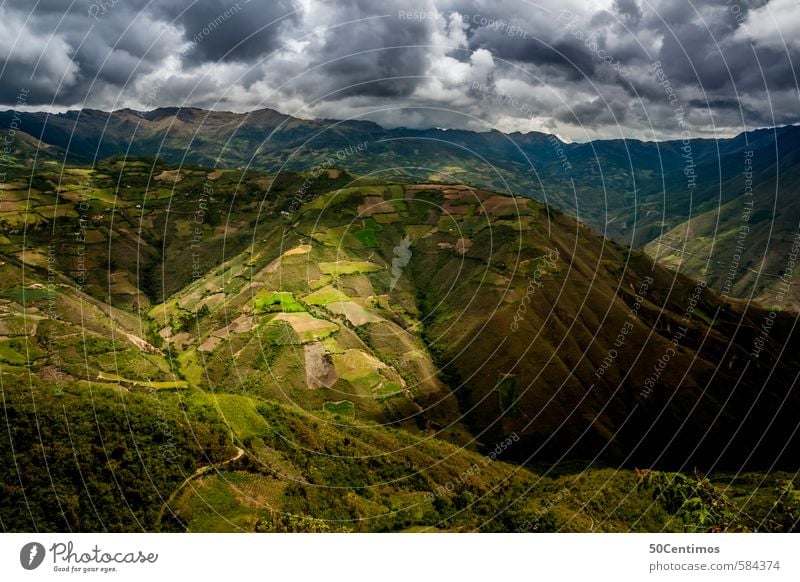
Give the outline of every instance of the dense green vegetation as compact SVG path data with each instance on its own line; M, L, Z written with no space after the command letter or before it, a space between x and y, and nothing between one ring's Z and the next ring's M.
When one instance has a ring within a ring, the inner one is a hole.
M142 391L123 392L99 386L60 386L36 381L25 390L15 390L4 376L4 420L10 424L13 449L4 430L0 439L5 474L0 497L0 517L4 531L138 531L142 530L243 531L396 531L400 530L563 531L790 531L798 521L798 494L786 477L740 475L726 483L727 496L705 479L699 482L683 475L650 473L637 477L632 471L597 468L561 467L558 474L541 467L541 473L495 461L436 440L423 441L403 431L331 417L315 417L265 401L249 405L247 399L217 403L212 399ZM227 430L232 429L248 454L236 463L224 464L234 453ZM211 464L217 468L182 490L179 484L199 467ZM162 517L159 512L173 491L179 493ZM763 480L755 491L750 481Z
M229 434L219 418L213 414L186 416L180 399L173 393L155 393L144 390L120 391L102 386L79 383L58 384L34 379L27 383L19 377L2 375L3 424L9 429L0 432L0 462L3 468L3 479L0 483L0 522L5 531L146 531L154 528L160 507L169 494L199 466L220 461L232 455Z

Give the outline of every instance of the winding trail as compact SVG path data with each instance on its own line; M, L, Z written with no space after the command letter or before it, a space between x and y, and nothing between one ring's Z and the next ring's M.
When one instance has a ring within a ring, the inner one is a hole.
M183 489L189 482L203 475L211 469L237 461L244 455L245 450L235 445L237 451L234 456L219 463L202 466L184 480L170 495L162 505L154 525L154 531L160 532L161 524L164 514L174 499Z

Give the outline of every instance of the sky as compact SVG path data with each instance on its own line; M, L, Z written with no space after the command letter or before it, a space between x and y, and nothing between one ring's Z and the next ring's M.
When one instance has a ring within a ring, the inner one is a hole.
M541 0L412 0L199 0L0 0L0 105L5 109L61 111L81 108L146 110L170 105L242 112L268 107L301 118L368 119L388 127L443 128L553 133L567 141L622 137L648 139L734 135L749 129L799 122L800 4L797 0Z

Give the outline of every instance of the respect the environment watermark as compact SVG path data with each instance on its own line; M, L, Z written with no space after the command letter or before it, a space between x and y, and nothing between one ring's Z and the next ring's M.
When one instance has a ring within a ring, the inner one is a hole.
M753 171L752 173L754 151L749 150L744 152L744 167L743 174L744 180L743 205L740 220L741 224L737 230L736 242L729 266L728 273L723 283L721 291L724 295L729 295L734 284L741 260L745 250L745 242L750 231L750 222L754 208L753 195Z
M661 377L673 358L677 356L677 351L682 341L686 336L689 330L688 325L692 321L694 314L697 309L703 294L707 287L707 282L699 279L687 301L687 305L680 321L683 325L677 326L671 337L669 346L665 350L654 365L651 373L644 382L644 388L639 392L642 398L649 398L660 381Z

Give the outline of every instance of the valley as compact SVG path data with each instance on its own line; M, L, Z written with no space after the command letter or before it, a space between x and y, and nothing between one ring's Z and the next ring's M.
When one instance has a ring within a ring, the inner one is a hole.
M781 530L792 518L793 475L786 470L798 463L794 387L799 365L790 353L796 317L789 313L719 295L703 283L664 268L643 253L605 239L569 215L526 196L511 196L457 182L391 180L337 168L282 173L191 165L173 166L159 159L111 157L91 167L44 161L33 172L22 163L3 185L0 250L0 370L6 418L16 428L3 441L4 467L15 467L19 480L5 479L0 515L5 529L26 528L25 506L37 526L75 530L248 531L596 531L726 529ZM704 525L669 504L667 492L679 482L715 511ZM732 507L746 507L750 520L735 517Z

